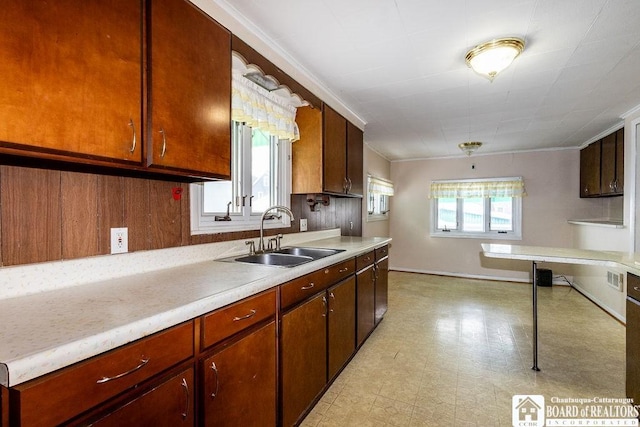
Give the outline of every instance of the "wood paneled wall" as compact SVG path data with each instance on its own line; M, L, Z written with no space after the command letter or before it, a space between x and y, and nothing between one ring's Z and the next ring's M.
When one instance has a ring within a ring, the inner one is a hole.
M6 266L85 257L110 253L110 229L114 227L128 227L130 252L257 237L259 231L237 232L190 236L189 187L186 183L17 166L2 165L0 169L0 258L2 266ZM338 198L331 197L330 206L322 206L318 212L311 212L303 195L293 195L292 209L296 218L308 218L308 231L313 231L340 227L343 235L361 236L361 199ZM266 234L299 232L299 221L296 220L290 229L267 230ZM179 201L173 198L173 188L180 188L182 192Z

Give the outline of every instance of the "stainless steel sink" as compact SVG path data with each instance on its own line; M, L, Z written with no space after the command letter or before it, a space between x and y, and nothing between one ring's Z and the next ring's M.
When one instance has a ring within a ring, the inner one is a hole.
M345 250L337 249L314 248L302 247L287 247L273 253L285 254L289 254L299 256L307 256L312 258L315 260L323 258L327 256L333 255L337 253L343 252Z
M235 262L257 264L272 266L287 267L293 267L304 263L313 261L315 259L309 256L304 256L269 252L271 253L264 253L244 256L233 259Z
M232 257L219 260L221 261L245 263L262 265L280 267L292 267L333 255L345 251L341 249L311 248L307 247L287 247L279 250L248 255L237 257Z

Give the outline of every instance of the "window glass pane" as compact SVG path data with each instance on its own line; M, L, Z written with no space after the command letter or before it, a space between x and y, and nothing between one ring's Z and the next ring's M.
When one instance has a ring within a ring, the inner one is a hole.
M273 166L272 145L270 135L254 128L252 133L251 156L251 173L252 181L251 185L252 203L251 213L257 213L265 211L271 204L272 180Z
M227 204L232 201L232 185L231 181L218 181L214 182L205 182L203 190L204 194L203 201L203 210L205 214L218 213L226 213L227 209Z
M490 213L490 229L496 231L513 231L513 203L511 197L503 197L499 198L491 198Z
M457 229L457 199L453 198L441 198L437 200L437 229Z
M463 231L478 232L484 232L484 202L483 198L465 198L462 203L463 217Z

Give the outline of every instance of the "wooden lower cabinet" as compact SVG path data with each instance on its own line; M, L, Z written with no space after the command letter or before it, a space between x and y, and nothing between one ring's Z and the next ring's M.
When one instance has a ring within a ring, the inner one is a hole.
M321 292L313 298L282 315L280 335L282 426L293 426L306 411L324 387L327 381L327 329L326 325L327 307L325 292Z
M201 397L202 415L201 425L208 426L269 426L276 425L276 390L276 325L273 321L229 345L224 345L219 349L214 349L213 354L202 360L203 393Z
M357 273L357 345L362 345L375 326L375 272L374 265L372 265Z
M193 402L194 390L194 368L189 368L167 379L143 394L127 403L95 422L88 425L103 427L140 426L168 427L194 426L194 407Z
M375 325L377 325L382 319L388 308L388 277L389 265L388 256L379 261L376 261L375 268Z
M328 379L331 380L338 374L353 354L355 350L355 314L356 284L355 275L333 286L327 290L328 296L328 306L329 310L327 322L328 332Z

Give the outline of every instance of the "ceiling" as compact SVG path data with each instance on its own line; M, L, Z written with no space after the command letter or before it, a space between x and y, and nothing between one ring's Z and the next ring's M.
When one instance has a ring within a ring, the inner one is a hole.
M308 0L214 0L260 30L260 38L292 58L297 66L336 98L365 123L365 143L390 160L396 160L463 155L456 145L471 140L484 142L477 154L556 148L577 147L605 131L622 123L621 116L640 104L640 1L635 0ZM521 56L492 82L476 74L465 65L465 53L484 41L506 36L515 36L525 39L526 47Z

